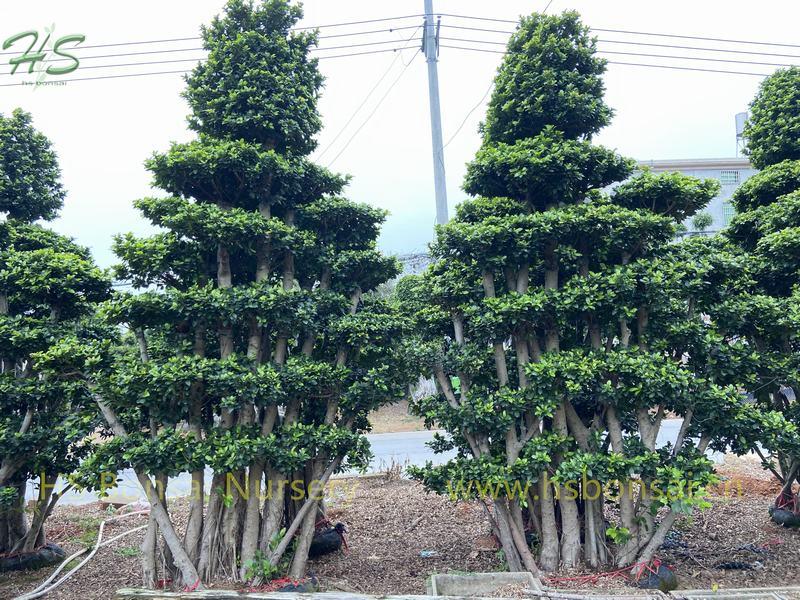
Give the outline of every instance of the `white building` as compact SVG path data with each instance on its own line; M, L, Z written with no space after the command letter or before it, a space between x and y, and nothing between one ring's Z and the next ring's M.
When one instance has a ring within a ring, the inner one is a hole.
M721 185L720 193L716 196L702 212L710 214L713 220L712 225L705 230L706 234L716 233L728 225L734 213L734 209L730 201L731 197L738 186L758 171L752 166L747 158L739 157L735 158L687 159L639 161L639 166L648 167L655 172L678 171L684 174L702 179L717 179ZM692 217L683 222L689 234L696 233L692 224Z

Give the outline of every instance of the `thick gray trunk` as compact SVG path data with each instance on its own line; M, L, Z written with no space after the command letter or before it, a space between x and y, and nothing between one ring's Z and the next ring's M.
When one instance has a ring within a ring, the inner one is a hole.
M142 555L141 559L142 571L142 578L143 586L147 588L155 588L157 580L157 572L156 551L158 535L158 526L152 511L149 517L148 526L140 548Z
M553 502L553 491L547 482L547 475L544 471L540 476L539 487L540 508L541 516L540 516L542 535L541 546L541 551L539 559L539 564L544 571L554 571L558 569L560 557L559 541L559 537L555 514L555 510Z

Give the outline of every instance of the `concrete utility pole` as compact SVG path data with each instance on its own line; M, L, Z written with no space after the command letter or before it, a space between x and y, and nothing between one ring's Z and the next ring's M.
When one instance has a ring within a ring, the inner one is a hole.
M439 41L439 24L434 24L433 15L433 0L424 0L425 14L423 42L423 49L427 62L432 137L436 211L436 224L445 224L448 220L448 214L444 159L437 66Z

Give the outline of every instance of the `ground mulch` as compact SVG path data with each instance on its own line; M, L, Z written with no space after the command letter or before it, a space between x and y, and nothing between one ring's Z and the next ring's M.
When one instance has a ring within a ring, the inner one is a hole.
M397 472L390 475L341 480L328 502L330 521L346 523L349 550L309 561L308 571L317 577L322 589L377 594L423 594L430 573L495 571L503 567L484 512L476 503L452 502L448 498L426 493L420 485L400 478ZM726 588L800 585L800 531L780 527L769 520L767 509L778 492L778 484L751 458L728 457L718 470L726 479L711 496L712 508L679 520L659 558L675 568L681 588ZM89 563L47 598L93 600L113 598L116 588L135 587L141 585L138 549L144 533L139 531L100 550ZM69 553L95 542L92 533L108 514L98 503L86 506L57 508L48 525L49 536ZM0 598L11 598L34 588L53 571L49 568L34 572L0 574ZM582 578L593 573L584 570L558 574L578 578L571 582L559 582L557 587L593 589L624 588L628 585L622 577L603 578L587 583ZM146 522L145 517L138 516L106 526L105 539ZM185 523L186 502L178 500L169 506L180 531ZM740 563L748 568L719 569L720 563ZM232 589L237 587L232 581L218 581L214 587Z
M413 415L409 411L409 403L405 399L392 404L386 405L371 413L368 418L371 426L371 433L377 434L384 433L419 431L425 430L425 425L423 420Z
M769 472L763 469L758 457L726 455L724 461L717 469L722 481L711 489L708 499L712 507L679 519L656 557L663 563L672 568L678 577L679 589L719 589L800 586L800 530L781 527L770 520L768 510L780 490L780 485ZM564 589L629 590L636 584L625 575L605 576L583 569L557 573L557 578L548 584ZM613 520L614 514L608 514L608 519Z
M400 479L373 478L359 481L359 486L352 501L341 501L330 506L329 519L346 523L349 531L347 552L328 555L309 563L309 572L316 574L327 587L344 591L377 594L425 594L425 581L432 573L497 571L501 568L501 560L492 544L481 543L491 530L483 510L475 503L454 503L445 497L426 493L419 484Z

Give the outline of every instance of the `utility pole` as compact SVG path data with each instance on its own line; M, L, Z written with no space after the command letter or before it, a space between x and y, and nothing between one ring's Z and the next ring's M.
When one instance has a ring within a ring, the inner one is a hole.
M437 67L439 43L439 23L434 24L433 15L433 0L424 0L425 13L423 43L422 47L427 61L433 157L433 167L435 187L436 215L436 224L445 224L448 220L448 212L444 160L443 144Z

